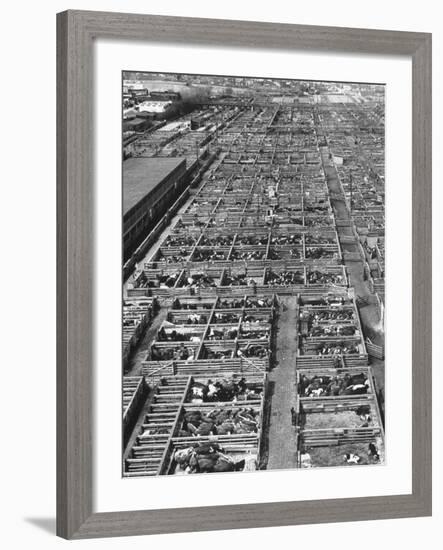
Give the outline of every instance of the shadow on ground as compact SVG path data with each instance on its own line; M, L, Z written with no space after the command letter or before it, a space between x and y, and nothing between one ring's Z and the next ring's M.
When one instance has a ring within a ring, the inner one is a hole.
M56 521L55 517L34 517L32 518L24 518L24 521L35 526L48 533L56 535Z

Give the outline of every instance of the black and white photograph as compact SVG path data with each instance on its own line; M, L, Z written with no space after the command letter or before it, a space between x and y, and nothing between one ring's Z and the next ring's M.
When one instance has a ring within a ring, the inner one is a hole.
M123 396L123 477L129 477L332 467L378 466L385 463L384 404L384 372L385 86L381 84L312 81L126 71L122 75L122 114Z
M404 6L377 0L368 6L348 0L306 2L186 1L93 0L25 2L3 5L4 181L3 357L7 381L3 395L4 438L12 452L3 452L2 540L6 549L59 550L70 540L81 550L146 550L146 542L159 550L279 548L343 550L343 545L358 544L358 550L415 549L439 539L443 522L442 457L443 368L432 368L443 326L442 250L437 236L443 232L443 185L431 185L443 179L443 117L443 30L438 3L429 0ZM31 135L33 144L24 148L24 137Z

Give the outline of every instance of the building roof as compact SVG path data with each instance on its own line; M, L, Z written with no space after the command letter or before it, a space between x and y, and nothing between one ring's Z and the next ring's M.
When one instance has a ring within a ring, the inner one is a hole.
M153 157L154 158L134 157L126 160L123 164L123 213L124 215L166 178L168 174L180 165L186 159L180 158L173 158L169 157L165 158Z
M146 111L140 111L142 112L137 112L137 118L140 119L152 118L156 115L154 113Z
M145 123L145 120L137 117L132 119L126 120L124 120L124 124L126 124L130 126L136 126L142 124L140 123Z
M151 112L162 113L166 111L172 104L172 102L168 100L149 100L142 102L139 106L139 111L146 111Z

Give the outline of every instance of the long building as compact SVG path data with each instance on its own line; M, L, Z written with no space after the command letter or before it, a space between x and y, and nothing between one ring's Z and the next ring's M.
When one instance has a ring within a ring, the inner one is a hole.
M165 212L167 208L178 195L183 187L186 168L186 160L179 158L130 158L123 162L123 241L124 255L125 261Z

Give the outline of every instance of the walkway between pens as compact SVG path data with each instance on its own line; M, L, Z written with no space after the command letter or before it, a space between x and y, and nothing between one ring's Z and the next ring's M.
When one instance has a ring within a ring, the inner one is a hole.
M165 307L161 307L146 331L138 345L135 352L130 361L129 368L125 376L141 376L142 362L146 360L150 347L154 339L164 320L166 320L167 314L167 310Z
M296 297L282 298L279 319L277 325L276 352L276 365L269 375L269 381L272 394L268 438L269 448L267 470L296 468L296 449L295 430L291 420L291 407L295 406L295 361L297 349L296 334Z

